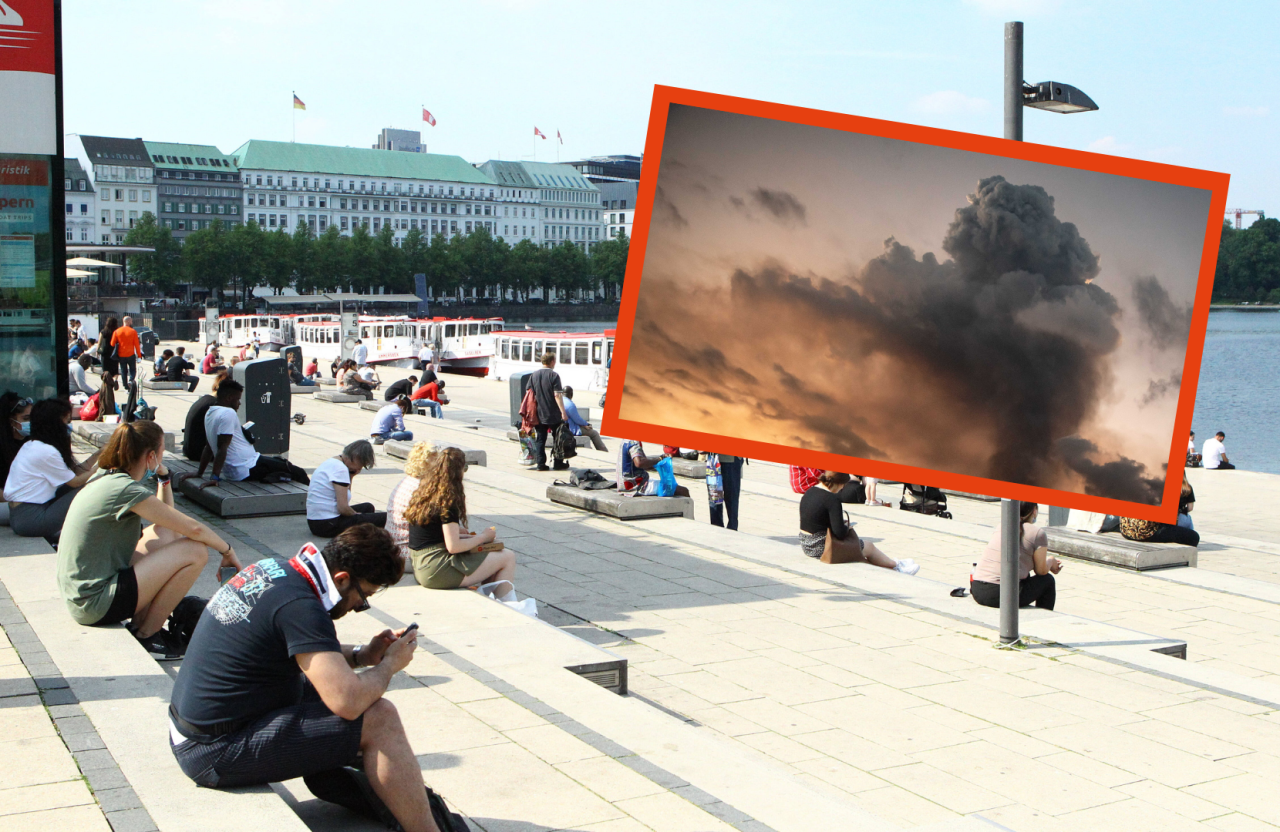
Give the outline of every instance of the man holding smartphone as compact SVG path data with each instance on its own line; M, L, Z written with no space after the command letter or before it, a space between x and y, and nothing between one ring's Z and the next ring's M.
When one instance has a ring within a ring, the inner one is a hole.
M270 557L245 567L216 592L194 630L170 705L170 744L182 770L201 787L228 788L271 783L301 777L316 796L385 822L396 821L407 832L437 832L419 767L394 706L383 696L393 676L410 663L416 646L416 628L382 631L364 646L340 645L333 622L348 612L368 610L368 596L400 581L404 562L388 532L367 523L344 530L320 551L309 542L294 558ZM363 771L352 767L363 758Z

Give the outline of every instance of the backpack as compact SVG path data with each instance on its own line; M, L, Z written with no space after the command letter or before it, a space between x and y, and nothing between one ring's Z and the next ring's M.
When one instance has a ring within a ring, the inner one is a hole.
M554 438L555 457L561 460L567 460L577 455L576 447L578 443L567 422L562 422L556 427Z
M208 602L207 600L198 596L186 596L177 605L169 616L167 627L170 633L178 637L183 645L189 644L195 628Z

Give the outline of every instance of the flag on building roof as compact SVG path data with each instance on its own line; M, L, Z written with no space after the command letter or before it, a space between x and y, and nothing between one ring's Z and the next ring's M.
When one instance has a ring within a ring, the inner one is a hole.
M295 109L306 110L306 106L302 100L295 93L293 96L293 106Z
M436 120L430 112L423 105L422 112L422 120L430 124L433 128L436 124Z
M559 141L560 144L563 145L563 139L559 130L557 128L557 137Z
M547 137L535 126L534 131L535 136L541 137L545 141Z

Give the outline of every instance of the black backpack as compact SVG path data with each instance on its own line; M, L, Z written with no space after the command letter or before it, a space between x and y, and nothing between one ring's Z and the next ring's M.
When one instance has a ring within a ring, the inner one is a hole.
M177 605L169 616L167 627L169 631L180 639L182 644L189 644L195 628L208 602L207 600L198 596L186 596Z
M577 455L577 442L567 422L563 422L555 429L554 438L555 457L562 460L567 460Z

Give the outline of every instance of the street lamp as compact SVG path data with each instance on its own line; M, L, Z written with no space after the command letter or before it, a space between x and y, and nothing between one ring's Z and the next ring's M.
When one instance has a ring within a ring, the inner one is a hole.
M1084 93L1071 85L1052 81L1031 85L1023 79L1023 22L1006 22L1005 27L1004 115L1004 138L1021 142L1023 138L1023 107L1030 107L1066 114L1098 110L1097 105ZM1019 639L1020 502L1004 499L1001 508L1000 642L1008 644Z

